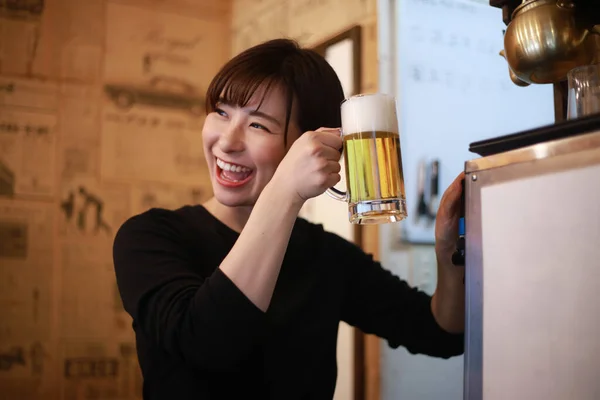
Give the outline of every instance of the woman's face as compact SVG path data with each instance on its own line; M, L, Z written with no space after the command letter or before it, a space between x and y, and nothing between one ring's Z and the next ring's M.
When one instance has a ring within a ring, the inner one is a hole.
M253 206L264 188L272 177L291 144L300 134L293 111L288 128L287 148L284 141L286 113L286 103L284 94L279 88L274 87L263 97L262 91L258 91L243 109L235 105L220 103L216 105L216 109L206 117L202 133L205 156L207 161L215 197L221 203L228 206Z

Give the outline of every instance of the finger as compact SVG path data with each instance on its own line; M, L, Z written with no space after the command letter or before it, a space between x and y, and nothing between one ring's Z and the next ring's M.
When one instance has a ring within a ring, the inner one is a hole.
M327 187L332 187L339 183L341 179L341 175L338 173L330 173L327 178L326 183L327 183Z
M451 186L455 187L460 191L462 191L462 182L465 178L465 174L463 170L461 173L459 173L452 183Z
M450 215L456 211L457 212L460 207L460 202L462 191L462 181L464 178L464 172L461 172L454 180L444 193L440 202L444 211Z
M445 192L449 195L447 196L455 196L453 197L460 196L460 195L462 191L462 181L464 180L464 176L465 176L464 172L461 172L453 181Z
M461 205L461 201L463 193L463 183L465 176L464 172L461 172L455 179L452 184L451 199L452 200L451 205L451 210L450 210L453 214L458 214L460 210Z
M328 146L322 146L319 150L319 155L324 158L331 161L339 162L339 161L341 154L338 150Z
M331 173L339 173L341 170L341 166L339 162L334 161L330 161L327 163L326 170L327 171Z
M328 131L315 131L315 138L322 143L334 149L339 152L339 150L343 144L343 140L338 131L326 130Z
M342 136L341 128L336 128L322 127L318 129L317 128L316 132L329 132L339 135L337 136Z

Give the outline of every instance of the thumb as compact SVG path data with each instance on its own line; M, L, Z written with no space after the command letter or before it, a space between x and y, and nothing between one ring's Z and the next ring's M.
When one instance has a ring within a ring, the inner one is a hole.
M343 135L342 134L341 128L334 128L324 127L320 127L320 128L315 131L318 132L330 132L335 134L339 136Z

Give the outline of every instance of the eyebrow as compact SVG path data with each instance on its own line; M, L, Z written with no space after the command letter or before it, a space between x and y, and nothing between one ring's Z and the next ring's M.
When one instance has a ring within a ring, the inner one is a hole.
M276 118L268 114L258 110L253 110L249 112L249 115L258 117L263 118L270 121L280 127L282 126L281 122ZM237 105L220 98L217 104L221 104L226 105L232 107L238 107Z
M270 115L263 112L256 110L254 110L249 113L250 115L260 117L270 121L277 125L279 127L281 127L281 123L274 117Z

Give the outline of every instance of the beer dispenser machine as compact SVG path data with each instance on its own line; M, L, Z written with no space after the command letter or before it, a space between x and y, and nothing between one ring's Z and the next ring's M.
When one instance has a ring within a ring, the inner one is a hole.
M520 87L535 84L553 84L555 90L556 124L471 144L469 150L481 157L465 162L464 241L459 245L463 250L466 273L466 320L464 398L468 400L598 400L600 395L600 110L594 102L600 102L600 87L597 80L589 80L590 89L581 96L569 89L568 73L575 68L598 63L600 6L597 0L490 0L490 5L502 9L506 27L503 54L507 62L507 77ZM591 104L583 114L575 115L577 103Z

